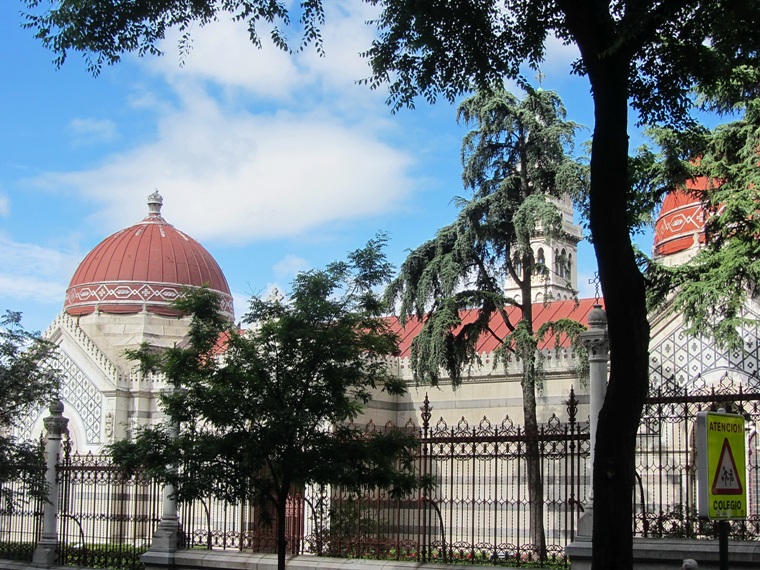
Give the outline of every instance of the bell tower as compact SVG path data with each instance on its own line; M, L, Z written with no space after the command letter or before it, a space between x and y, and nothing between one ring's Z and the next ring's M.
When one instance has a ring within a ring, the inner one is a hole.
M541 268L540 273L534 274L532 278L532 289L531 296L533 302L547 302L551 300L565 300L575 298L578 290L577 273L577 245L582 238L582 230L573 220L574 212L572 202L569 196L551 199L557 206L562 216L562 236L549 239L543 232L539 232L531 238L531 245L536 265ZM507 294L521 301L521 291L515 282L508 276L505 289Z

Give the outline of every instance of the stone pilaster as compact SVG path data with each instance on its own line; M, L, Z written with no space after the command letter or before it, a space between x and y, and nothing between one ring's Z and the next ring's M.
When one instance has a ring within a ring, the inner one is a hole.
M589 405L590 439L589 478L591 490L584 512L578 522L578 536L590 537L592 533L593 509L593 467L595 452L596 432L598 416L604 401L608 379L609 344L607 333L607 320L605 311L599 305L595 305L588 317L589 329L581 334L582 342L588 353L589 365Z
M43 420L47 435L47 440L45 448L46 458L46 482L48 490L48 499L44 505L43 525L40 539L34 552L32 565L40 567L52 567L55 563L58 544L57 522L58 502L58 491L56 467L61 447L62 434L66 432L69 419L63 417L64 404L59 400L55 400L49 407L50 415Z
M153 535L150 549L141 556L141 560L147 569L170 569L174 567L175 554L179 547L180 540L178 511L176 500L173 496L175 492L173 485L167 484L163 488L162 517ZM179 426L175 424L173 436L177 438L179 431Z

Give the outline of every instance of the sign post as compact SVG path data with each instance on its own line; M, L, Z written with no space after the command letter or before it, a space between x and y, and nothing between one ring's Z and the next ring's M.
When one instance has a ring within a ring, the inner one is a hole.
M719 530L720 570L728 570L728 521L745 519L747 514L746 471L746 444L743 415L718 412L698 412L696 429L698 483L698 513L700 517L718 521Z

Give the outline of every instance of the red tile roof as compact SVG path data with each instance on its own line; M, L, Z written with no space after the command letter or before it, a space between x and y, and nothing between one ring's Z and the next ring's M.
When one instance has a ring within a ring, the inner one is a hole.
M565 318L575 320L588 327L588 315L596 303L604 304L601 300L587 298L576 301L572 300L561 300L553 301L547 304L533 303L534 331L545 323ZM412 340L418 335L422 327L422 323L417 319L410 319L403 327L397 318L391 318L391 327L399 335L400 341L399 348L401 357L409 357ZM494 351L499 345L499 341L491 335L486 335L480 341L476 351L481 353ZM492 317L491 324L492 328L499 337L505 336L509 331L498 313ZM516 307L508 307L507 312L514 325L519 320L520 312ZM464 312L462 319L464 323L472 322L476 315L475 310ZM549 338L539 348L554 348L554 338ZM563 346L567 345L566 341L562 341Z

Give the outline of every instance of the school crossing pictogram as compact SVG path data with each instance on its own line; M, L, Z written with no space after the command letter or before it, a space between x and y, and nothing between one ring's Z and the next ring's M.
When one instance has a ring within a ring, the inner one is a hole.
M744 493L740 477L728 438L724 438L715 473L714 472L711 492L715 495L736 495Z

